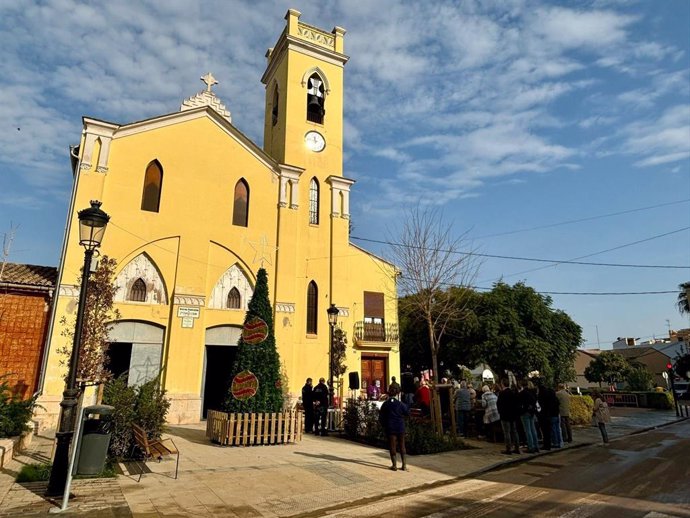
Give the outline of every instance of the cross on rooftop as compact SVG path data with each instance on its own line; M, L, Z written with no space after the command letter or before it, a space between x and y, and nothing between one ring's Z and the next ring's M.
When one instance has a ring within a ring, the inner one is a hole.
M204 83L206 83L207 87L206 91L211 93L211 88L213 85L218 84L218 82L214 77L211 72L210 72L200 78Z

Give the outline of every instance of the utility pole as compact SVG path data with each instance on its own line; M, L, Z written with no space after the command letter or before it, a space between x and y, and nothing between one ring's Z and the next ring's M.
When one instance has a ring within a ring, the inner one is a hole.
M3 240L2 255L2 260L0 264L0 281L2 278L7 260L10 254L12 243L14 239L16 230L19 226L15 227L11 222L10 225L10 230L4 234Z

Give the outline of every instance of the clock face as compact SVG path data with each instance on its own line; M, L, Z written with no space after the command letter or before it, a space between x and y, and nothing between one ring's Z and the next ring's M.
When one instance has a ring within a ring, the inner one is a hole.
M322 151L325 147L326 143L324 137L319 133L315 131L308 131L305 136L305 142L307 146L311 151L318 152Z

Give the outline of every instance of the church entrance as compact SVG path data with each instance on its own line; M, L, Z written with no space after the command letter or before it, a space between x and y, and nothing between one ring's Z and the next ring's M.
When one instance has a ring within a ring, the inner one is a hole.
M241 327L222 325L206 329L205 338L206 345L205 349L204 372L202 386L202 418L206 419L208 410L220 410L227 396L232 379L232 369L238 349L237 344L241 334Z
M387 381L388 359L388 354L374 354L364 355L363 353L361 361L362 391L366 395L369 385L375 385L378 380L381 394L386 393L388 385Z
M205 379L203 397L203 418L206 418L208 410L220 410L227 395L232 380L231 375L232 366L235 360L236 354L238 348L234 346L220 346L206 345Z

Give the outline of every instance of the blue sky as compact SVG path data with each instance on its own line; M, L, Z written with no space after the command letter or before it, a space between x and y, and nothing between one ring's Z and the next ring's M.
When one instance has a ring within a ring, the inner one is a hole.
M437 205L459 234L468 231L470 246L485 254L566 260L597 253L583 260L609 263L690 266L690 117L690 3L685 0L544 2L522 0L494 2L235 1L209 0L197 4L179 0L136 2L109 1L93 5L65 0L37 2L4 2L0 8L0 121L0 165L4 177L0 195L0 235L17 226L9 261L57 265L71 184L68 146L79 141L82 114L122 124L178 110L182 100L203 89L198 77L211 70L220 83L214 90L232 113L234 125L261 145L264 90L260 82L267 47L273 46L285 23L283 17L289 6L302 12L302 21L329 30L335 25L346 27L345 50L351 58L346 67L344 175L357 180L352 197L353 236L377 240L394 235L401 210L416 203ZM541 292L623 292L672 291L690 278L689 269L608 267L542 263L485 258L476 285L487 287L500 278L512 283L521 280ZM567 311L582 327L587 346L606 345L618 336L652 337L689 324L675 309L676 293L626 296L553 295L554 306ZM376 252L385 253L379 244L354 241Z

